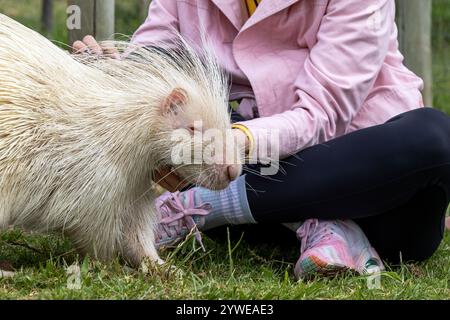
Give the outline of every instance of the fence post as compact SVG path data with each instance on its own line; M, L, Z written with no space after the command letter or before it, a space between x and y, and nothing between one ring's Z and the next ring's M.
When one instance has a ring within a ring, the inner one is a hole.
M405 64L425 81L425 87L423 91L425 105L429 106L433 106L432 81L432 49L431 40L432 18L432 0L396 0L397 10L397 23L399 31L399 41L400 49L405 57Z
M42 6L41 25L42 31L46 36L50 36L53 30L53 0L42 0Z
M103 40L112 39L114 34L115 10L115 0L95 0L95 36L97 40Z
M112 39L114 32L115 6L115 0L68 0L68 5L75 5L79 6L81 14L81 28L79 29L69 30L69 44L71 44L77 40L81 40L85 36L89 34L94 36L98 41Z

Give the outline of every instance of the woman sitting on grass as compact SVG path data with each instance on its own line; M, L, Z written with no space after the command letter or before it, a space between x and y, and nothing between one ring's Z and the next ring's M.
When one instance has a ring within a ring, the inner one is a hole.
M189 0L182 1L154 0L150 6L149 17L134 35L133 42L144 45L168 39L167 27L176 28L183 36L197 44L202 42L201 29L206 30L221 63L231 78L231 99L239 104L233 114L235 134L245 137L247 154L257 157L267 145L275 151L279 147L280 157L286 165L276 175L267 177L250 173L243 175L225 190L220 192L197 188L162 195L155 203L161 216L157 242L160 247L170 245L184 238L190 231L188 227L195 223L199 230L207 230L224 224L285 223L295 230L301 245L300 256L295 267L296 277L317 274L332 274L349 269L364 273L383 269L382 259L394 263L401 261L423 261L434 253L442 240L445 226L445 214L450 198L450 117L431 108L424 108L421 93L423 81L404 66L398 47L394 0L349 1L345 0L233 0L229 1ZM166 177L159 183L172 192L183 188L183 182L166 167L154 181ZM100 54L102 50L91 36L73 45L78 51L91 50ZM210 203L210 211L198 210L203 203ZM270 138L273 131L280 135L276 142Z

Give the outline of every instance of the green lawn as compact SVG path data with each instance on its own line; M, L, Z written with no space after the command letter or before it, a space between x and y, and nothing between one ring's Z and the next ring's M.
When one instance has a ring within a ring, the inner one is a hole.
M188 299L192 298L207 299L440 299L450 299L450 236L448 232L438 252L429 261L416 265L404 264L384 273L381 278L381 289L368 289L366 277L345 275L332 279L318 279L298 282L294 279L292 269L298 255L298 244L292 241L282 244L271 239L256 243L247 232L240 243L240 231L230 228L231 236L227 237L225 230L211 239L206 239L207 253L196 250L191 239L174 252L163 253L165 257L178 267L178 271L161 270L148 273L127 268L118 261L105 265L86 258L80 261L69 242L56 235L29 235L16 230L0 233L0 260L9 261L19 271L14 278L0 279L0 299L44 299L48 298L81 299L97 298L114 299ZM450 0L434 0L434 26L433 43L435 107L450 113L450 6ZM38 10L29 10L38 3L34 0L0 0L0 11L14 17L33 28L39 29ZM139 14L133 1L117 1L117 33L130 34L139 24ZM56 30L51 38L64 42L67 35L63 27L64 22L65 0L56 1ZM75 263L81 267L81 290L69 289L67 285L69 277L65 268Z
M425 263L417 265L403 265L393 270L389 270L382 275L380 289L367 289L367 277L345 275L332 279L319 279L298 282L293 278L292 267L297 255L295 246L281 246L268 243L259 244L243 242L239 243L239 234L234 234L229 243L224 232L222 241L206 240L207 253L195 249L191 239L169 258L178 267L179 271L161 270L157 273L146 273L124 267L119 261L106 265L86 259L78 262L81 269L81 290L72 290L67 287L68 276L65 267L77 262L77 256L71 249L70 244L58 237L52 236L25 236L16 231L4 234L0 247L0 258L8 259L17 267L22 268L16 277L0 280L0 299L161 299L359 299L450 299L450 238L447 233L446 239L434 257Z

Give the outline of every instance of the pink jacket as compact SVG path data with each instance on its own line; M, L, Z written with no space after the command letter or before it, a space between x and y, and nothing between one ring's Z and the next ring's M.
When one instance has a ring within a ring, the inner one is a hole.
M134 35L134 42L147 45L163 39L169 35L165 30L169 25L178 29L182 35L199 44L201 40L200 29L206 30L222 65L232 77L231 100L243 99L238 110L248 121L242 122L253 134L257 143L265 143L271 130L278 130L281 138L280 155L285 157L309 146L314 145L356 130L382 123L400 113L423 106L421 91L424 82L403 65L403 57L398 50L397 31L395 23L395 0L368 0L362 1L340 0L263 0L253 15L249 19L243 0L153 0L149 12L149 17Z

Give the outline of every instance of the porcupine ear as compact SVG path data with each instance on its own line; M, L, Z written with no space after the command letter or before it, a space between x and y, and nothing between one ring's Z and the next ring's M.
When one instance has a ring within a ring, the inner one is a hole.
M187 97L187 93L184 89L178 88L174 88L171 93L163 100L161 108L163 114L167 114L172 112L176 113L178 108L181 106L186 104L188 99Z

